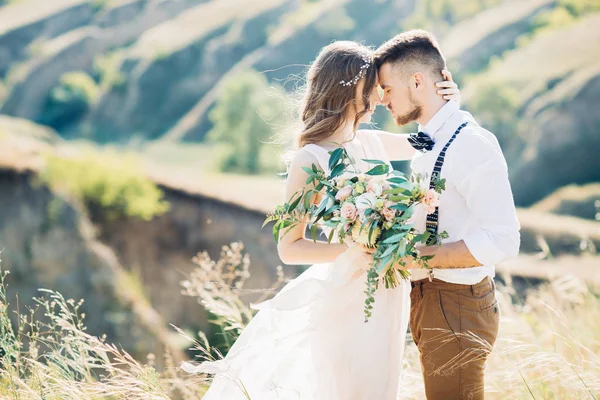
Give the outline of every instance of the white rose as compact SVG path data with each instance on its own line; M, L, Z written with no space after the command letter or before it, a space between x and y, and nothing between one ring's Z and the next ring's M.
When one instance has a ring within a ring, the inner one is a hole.
M357 197L355 202L356 206L359 210L363 210L376 207L377 197L372 193L367 192Z

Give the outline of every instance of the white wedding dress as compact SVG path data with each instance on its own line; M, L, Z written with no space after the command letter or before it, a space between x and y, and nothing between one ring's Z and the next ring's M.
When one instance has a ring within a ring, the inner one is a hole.
M188 364L183 369L189 372L218 372L203 400L276 400L396 400L399 394L402 361L409 316L409 282L404 280L398 288L386 289L382 286L376 291L373 313L368 322L364 323L365 274L353 277L354 273L370 261L370 256L356 246L352 246L332 263L316 264L291 281L272 299L253 306L258 312L239 337L223 360L194 367ZM360 172L364 172L373 166L364 162L361 158L378 159L389 163L380 139L367 131L358 131L357 138L345 146ZM322 169L327 169L329 155L325 149L316 145L309 145L305 148L316 156Z

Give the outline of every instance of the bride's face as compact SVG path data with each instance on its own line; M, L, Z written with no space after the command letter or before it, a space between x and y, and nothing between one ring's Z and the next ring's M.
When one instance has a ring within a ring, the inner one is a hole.
M369 107L366 113L360 118L359 123L368 123L370 122L376 107L381 101L381 100L376 86L372 91L369 96ZM365 79L363 78L356 84L355 101L356 106L355 109L355 114L361 111L365 110L366 106L363 96L363 91L365 83Z

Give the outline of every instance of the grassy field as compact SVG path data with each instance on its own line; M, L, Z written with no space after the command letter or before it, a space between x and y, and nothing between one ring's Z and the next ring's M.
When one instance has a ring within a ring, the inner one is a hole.
M221 173L215 170L213 161L214 147L209 144L183 144L175 142L162 141L144 148L140 153L146 169L152 179L167 186L236 204L246 208L256 210L267 213L273 210L275 206L283 201L284 180L276 175L241 175Z
M179 370L169 355L149 355L145 361L136 361L118 347L85 332L85 316L79 311L80 301L62 298L59 293L48 291L41 292L36 311L20 311L18 330L13 330L9 317L18 308L6 302L3 283L0 292L0 344L4 352L0 377L0 397L15 399L195 399L200 398L211 376L188 375ZM499 286L497 293L502 316L499 338L490 356L486 370L486 399L597 399L600 393L600 294L597 288L569 275L563 274L556 279L543 285L518 294L511 285ZM249 310L239 298L248 269L237 261L243 253L241 247L234 245L224 251L217 265L221 268L238 265L226 275L207 257L196 258L197 268L184 284L184 294L199 298L204 306L212 310L217 324L224 328L233 327L236 333L248 322ZM424 399L417 349L408 338L401 399ZM201 333L195 346L198 356L215 355L205 337ZM159 372L154 366L157 357L165 356L167 368ZM447 366L448 371L469 360L461 358L456 364ZM39 322L43 315L46 322Z
M185 13L154 28L144 33L131 49L131 56L146 59L152 59L156 57L173 53L200 39L214 30L226 26L236 19L242 20L253 16L259 13L282 4L284 0L265 0L253 1L251 8L243 6L247 3L243 0L213 0L201 4ZM208 14L212 18L205 18Z
M501 59L491 63L490 69L468 80L467 84L463 88L463 95L467 102L470 97L474 95L478 88L494 82L500 82L504 85L515 88L519 91L519 101L523 104L537 94L548 90L548 83L554 80L559 81L563 79L573 72L589 66L597 65L597 61L600 57L600 47L592 44L600 42L600 14L596 13L583 18L577 22L536 35L530 42L526 43L514 50L508 52Z

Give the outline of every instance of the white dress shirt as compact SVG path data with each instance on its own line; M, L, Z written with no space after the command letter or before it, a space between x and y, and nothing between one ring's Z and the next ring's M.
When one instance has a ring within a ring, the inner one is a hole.
M441 193L439 211L439 233L446 231L450 236L442 242L455 242L463 240L471 253L482 265L478 267L453 269L434 269L433 274L435 278L448 282L462 284L476 284L487 276L495 277L495 264L507 259L517 257L520 244L520 225L516 215L513 196L508 178L507 165L498 142L494 135L477 124L470 113L460 110L456 102L449 100L424 127L419 126L419 130L430 135L435 142L433 149L425 153L417 152L411 161L411 168L414 173L425 173L430 177L435 163L441 150L463 122L469 121L468 125L460 132L447 151L440 178L446 178L446 189ZM426 212L422 206L417 206L414 215L415 227L420 232L425 232ZM427 279L427 270L415 268L412 272L412 280Z

